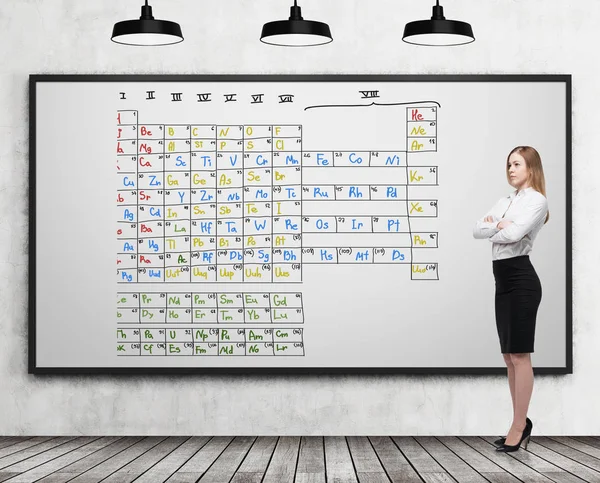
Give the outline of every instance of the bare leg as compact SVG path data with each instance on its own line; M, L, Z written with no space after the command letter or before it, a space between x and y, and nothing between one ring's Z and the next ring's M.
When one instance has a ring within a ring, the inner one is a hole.
M502 354L507 367L507 371L509 387L511 396L513 413L513 422L515 418L515 368L512 362L511 354Z
M514 414L513 423L510 430L505 444L510 445L515 445L518 443L526 424L527 413L533 389L533 372L529 353L511 354L511 359L514 367L515 381L515 386L514 391L515 395L514 404Z

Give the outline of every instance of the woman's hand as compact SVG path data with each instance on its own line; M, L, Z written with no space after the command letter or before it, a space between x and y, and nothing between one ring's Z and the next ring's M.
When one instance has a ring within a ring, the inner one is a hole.
M502 220L497 224L497 228L501 230L512 224L513 222L509 220Z
M489 215L484 218L484 222L494 222L494 220L493 216Z

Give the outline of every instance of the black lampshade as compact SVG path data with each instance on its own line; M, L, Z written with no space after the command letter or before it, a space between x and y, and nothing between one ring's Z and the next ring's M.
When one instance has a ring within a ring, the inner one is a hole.
M142 13L139 20L129 20L116 23L114 26L111 40L117 43L129 45L146 46L154 46L175 44L183 41L183 35L180 27L178 23L162 20L156 20L152 15L152 7L148 5L148 0L142 7Z
M446 19L443 14L443 7L439 5L439 0L436 0L436 4L433 8L433 14L430 20L413 21L405 25L403 41L412 44L430 46L451 46L467 44L475 41L471 25L465 22Z
M304 20L301 14L301 9L297 4L297 0L294 0L294 4L290 10L290 18L287 20L283 20L266 23L263 27L260 40L264 43L273 45L298 47L301 46L313 46L326 44L332 42L332 38L330 29L328 25L324 23L316 21Z

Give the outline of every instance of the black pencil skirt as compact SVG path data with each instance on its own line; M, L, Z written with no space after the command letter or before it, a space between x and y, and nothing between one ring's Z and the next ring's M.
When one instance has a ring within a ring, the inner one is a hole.
M534 353L535 326L538 308L542 298L542 287L538 276L527 255L493 261L493 272L495 280L495 312L497 329L502 353Z

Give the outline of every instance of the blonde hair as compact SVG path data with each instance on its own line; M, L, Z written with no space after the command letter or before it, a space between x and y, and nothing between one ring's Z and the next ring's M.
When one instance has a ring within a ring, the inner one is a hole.
M530 146L517 146L508 154L506 165L506 171L507 179L510 184L509 167L509 162L510 156L514 153L518 153L524 158L529 174L528 182L531 187L546 197L545 180L541 158L537 150ZM544 223L547 223L549 216L549 211L547 212Z

